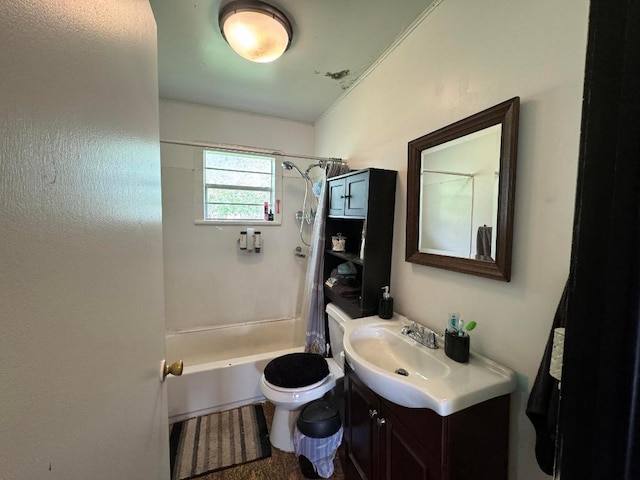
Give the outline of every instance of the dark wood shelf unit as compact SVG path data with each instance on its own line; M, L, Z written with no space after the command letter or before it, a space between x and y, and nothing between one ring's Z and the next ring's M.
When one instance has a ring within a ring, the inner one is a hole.
M325 253L325 281L338 265L347 261L353 262L357 269L356 281L360 286L360 296L345 298L325 286L325 301L334 302L355 319L376 314L378 310L378 301L382 294L382 287L390 284L391 262L397 171L369 168L348 173L329 180L329 203L325 232L328 249ZM347 237L345 252L335 252L331 250L331 237L339 233ZM364 258L360 260L360 254L363 228L365 232Z

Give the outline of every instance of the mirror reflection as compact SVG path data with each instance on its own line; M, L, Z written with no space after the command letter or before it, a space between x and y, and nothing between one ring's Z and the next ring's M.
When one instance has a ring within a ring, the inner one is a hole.
M519 97L507 101L412 141L408 144L406 261L506 281L510 281L517 144Z
M421 159L420 184L419 252L465 258L473 258L483 261L494 261L491 253L496 251L495 225L497 220L501 128L499 124L422 151Z

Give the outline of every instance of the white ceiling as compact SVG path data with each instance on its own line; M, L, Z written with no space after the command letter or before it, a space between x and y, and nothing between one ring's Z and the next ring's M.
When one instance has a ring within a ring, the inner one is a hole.
M217 19L221 4L226 4L229 0L150 0L158 28L159 81L160 97L274 116L312 123L336 101L428 8L433 0L267 0L287 15L293 26L294 32L291 47L280 59L268 64L253 63L236 55L221 37Z

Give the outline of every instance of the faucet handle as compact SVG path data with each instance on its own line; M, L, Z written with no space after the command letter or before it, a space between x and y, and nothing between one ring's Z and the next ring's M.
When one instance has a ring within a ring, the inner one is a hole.
M406 335L413 331L415 324L413 321L411 325L406 325L402 327L401 332L402 334ZM407 320L409 320L408 318Z
M436 331L430 330L426 338L427 347L430 348L435 349L439 348L438 344L437 339L440 335L435 332Z

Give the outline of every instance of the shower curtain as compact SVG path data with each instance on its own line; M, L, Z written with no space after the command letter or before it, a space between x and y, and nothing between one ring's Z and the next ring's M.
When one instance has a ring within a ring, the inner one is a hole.
M323 286L325 237L325 213L327 206L327 179L348 172L349 168L346 164L329 162L326 168L325 177L318 201L318 208L314 222L305 281L302 310L301 317L307 324L305 352L322 354L326 354L326 335Z

